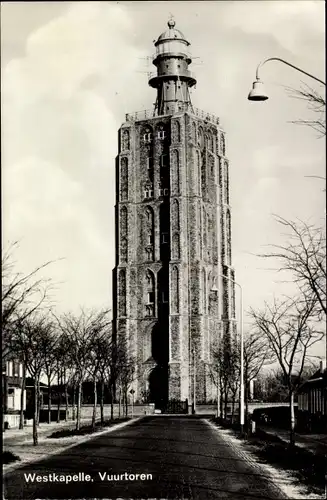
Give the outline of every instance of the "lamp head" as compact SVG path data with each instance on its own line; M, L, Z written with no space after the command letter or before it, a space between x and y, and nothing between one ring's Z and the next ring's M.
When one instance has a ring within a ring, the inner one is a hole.
M261 80L257 79L253 84L252 88L248 96L248 100L255 101L264 101L268 99L268 97L264 90L263 83Z

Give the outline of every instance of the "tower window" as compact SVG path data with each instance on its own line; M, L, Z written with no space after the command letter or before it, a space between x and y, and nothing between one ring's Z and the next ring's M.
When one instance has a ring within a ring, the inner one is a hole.
M166 187L163 191L164 196L168 196L169 194L169 189L167 188Z
M151 142L152 138L152 133L147 133L143 135L143 140L146 144L147 143Z
M153 233L151 232L149 232L147 238L147 244L149 245L153 245Z
M148 292L147 297L147 303L150 304L154 304L155 298L155 292Z
M144 198L152 198L153 196L153 190L151 189L145 189L144 192Z
M169 241L169 234L166 232L162 233L162 235L161 240L163 244L167 244Z
M168 165L168 155L166 154L162 154L160 158L160 163L161 167L167 167Z
M164 139L166 136L166 132L163 130L159 131L158 132L158 138L160 139Z
M147 160L147 167L148 171L150 169L152 169L153 165L153 159L152 157L148 157Z
M169 293L167 291L163 291L162 294L162 303L168 303L169 301Z

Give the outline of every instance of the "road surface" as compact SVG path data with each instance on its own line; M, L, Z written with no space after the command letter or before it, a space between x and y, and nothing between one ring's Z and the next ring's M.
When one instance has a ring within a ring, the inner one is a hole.
M256 468L242 458L219 433L204 420L190 417L153 416L145 418L117 431L102 435L63 452L38 462L24 466L9 473L4 478L4 498L17 500L34 499L118 499L160 499L197 500L207 499L232 500L279 499L284 498L281 492Z

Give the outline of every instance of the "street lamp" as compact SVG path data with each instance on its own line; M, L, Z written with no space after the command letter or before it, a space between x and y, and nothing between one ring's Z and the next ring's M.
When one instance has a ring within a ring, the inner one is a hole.
M253 84L252 88L247 98L252 101L264 101L268 99L268 95L264 91L263 83L260 79L259 75L259 71L262 66L269 61L278 61L283 63L290 67L315 80L324 85L326 85L326 83L309 73L286 61L280 58L272 57L273 58L268 58L264 60L257 66L256 73L256 80Z
M241 433L243 436L244 426L244 340L243 317L243 291L241 285L231 278L225 275L218 273L219 276L228 280L235 285L239 287L240 293L240 323L239 321L240 327L240 421ZM219 292L215 284L211 287L213 292Z

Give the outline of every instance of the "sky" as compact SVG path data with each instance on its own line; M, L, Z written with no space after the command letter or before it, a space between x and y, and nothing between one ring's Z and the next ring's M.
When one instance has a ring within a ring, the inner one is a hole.
M191 43L191 50L194 57L191 69L197 76L197 85L192 94L193 105L218 116L227 135L227 153L230 163L230 189L232 212L232 248L236 279L243 289L244 309L261 307L281 292L280 276L268 269L275 266L255 256L267 249L267 244L284 244L286 238L272 214L321 224L325 216L325 200L323 181L309 176L325 176L325 140L309 127L295 125L290 121L313 118L306 103L288 96L285 87L299 88L304 82L321 92L319 84L281 63L269 62L262 69L260 74L270 98L263 103L254 103L247 100L258 63L268 57L281 57L323 80L325 73L325 14L323 1L267 1L137 2L5 2L1 3L2 135L2 229L3 249L18 239L15 255L18 270L25 273L48 260L55 260L43 273L56 283L53 299L58 311L77 311L81 305L88 308L112 307L112 270L115 264L114 220L115 190L115 157L118 151L117 132L127 113L152 108L156 92L147 85L147 72L156 69L148 60L155 52L153 42L167 27L167 21L172 13L177 26Z

